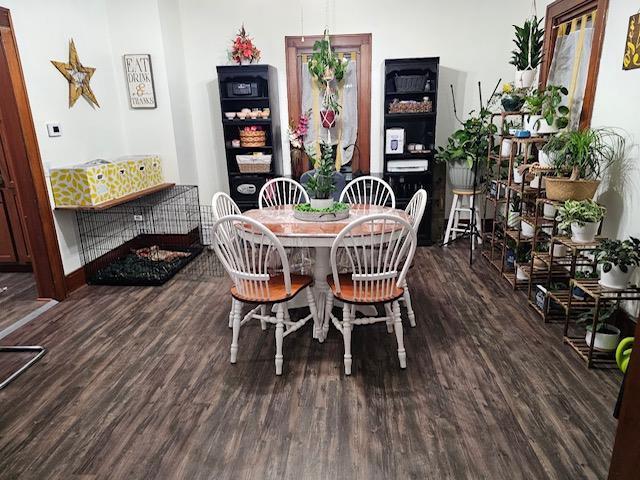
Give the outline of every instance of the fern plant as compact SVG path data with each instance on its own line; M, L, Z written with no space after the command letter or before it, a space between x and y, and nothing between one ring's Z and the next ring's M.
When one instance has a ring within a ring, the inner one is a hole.
M526 20L522 28L514 24L515 32L515 37L513 41L517 47L512 52L512 57L510 63L515 66L518 70L536 69L540 63L542 58L542 54L544 31L541 27L542 19L538 19L535 16L531 19Z

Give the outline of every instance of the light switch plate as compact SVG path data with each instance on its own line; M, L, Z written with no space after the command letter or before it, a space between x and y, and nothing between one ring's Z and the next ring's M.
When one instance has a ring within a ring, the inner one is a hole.
M47 126L48 136L51 137L58 137L62 136L62 132L61 125L58 123L47 123L46 126Z

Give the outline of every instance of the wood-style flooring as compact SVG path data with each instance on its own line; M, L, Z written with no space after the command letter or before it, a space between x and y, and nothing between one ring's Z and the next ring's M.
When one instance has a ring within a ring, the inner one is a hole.
M7 291L0 292L0 331L21 319L47 302L45 301L37 301L38 296L33 273L0 273L0 290L7 286Z
M404 329L409 368L399 370L394 335L387 334L384 324L356 328L353 334L353 376L343 376L341 337L332 329L324 345L312 340L310 323L284 340L284 376L274 376L274 331L262 332L258 323L248 325L241 333L238 364L229 365L228 281L219 277L195 282L180 275L162 288L86 287L1 342L45 345L48 355L0 393L0 478L204 479L605 479L616 427L612 412L621 378L616 371L589 371L575 353L562 344L560 325L545 325L480 257L472 270L466 264L466 248L420 248L409 279L418 327Z

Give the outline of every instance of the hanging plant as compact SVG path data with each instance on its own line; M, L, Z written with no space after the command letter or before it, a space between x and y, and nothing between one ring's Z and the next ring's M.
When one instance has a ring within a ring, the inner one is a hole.
M343 80L348 60L345 58L340 59L331 48L328 30L325 30L323 39L315 42L313 48L313 52L308 61L308 67L311 75L324 89L324 93L322 103L323 109L320 113L323 128L332 128L335 124L335 117L339 114L341 106L338 103L335 91L333 90L332 83L338 83Z

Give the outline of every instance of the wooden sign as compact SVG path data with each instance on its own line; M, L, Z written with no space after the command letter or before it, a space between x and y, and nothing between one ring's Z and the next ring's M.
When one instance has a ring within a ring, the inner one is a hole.
M153 109L157 107L154 86L151 59L149 54L129 54L124 56L124 65L129 95L129 99L130 107L134 109Z
M630 70L640 68L640 13L630 16L627 35L623 64L623 70Z

